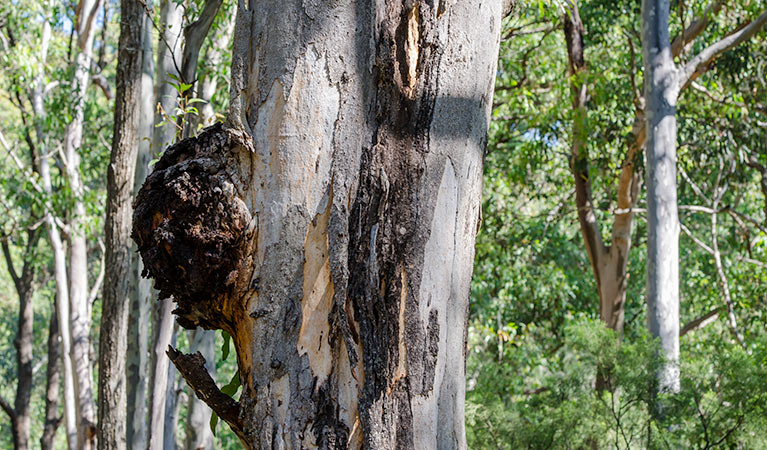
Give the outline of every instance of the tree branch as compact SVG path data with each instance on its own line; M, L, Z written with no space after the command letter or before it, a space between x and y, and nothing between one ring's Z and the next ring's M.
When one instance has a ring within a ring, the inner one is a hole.
M166 352L170 360L174 365L198 398L207 404L218 416L229 424L232 429L241 439L245 438L241 421L239 417L240 411L240 404L231 397L221 391L205 368L206 361L199 351L194 354L184 354L170 346Z
M182 59L181 78L184 83L194 84L197 65L200 49L217 13L219 8L224 0L205 0L202 12L197 20L184 29L184 35L185 41Z
M16 420L16 412L14 408L1 396L0 397L0 408L2 408L13 422Z
M695 319L687 323L683 327L680 331L679 336L681 337L688 333L696 330L703 327L716 320L723 307L718 307Z
M6 263L8 271L12 279L18 293L21 294L21 281L15 269L8 243L8 237L4 237L1 244L2 246L2 250Z
M706 8L701 16L694 19L692 23L687 27L685 29L682 34L676 37L671 44L672 50L672 55L675 57L680 55L684 49L685 46L696 38L703 32L710 22L710 18L717 14L720 10L725 2L722 0L718 0L713 2Z
M101 250L101 259L100 257L101 264L99 272L95 281L89 293L88 300L88 304L93 304L102 286L105 274L105 247L103 241L99 239L99 246Z
M706 71L706 66L723 53L729 50L750 38L760 30L767 21L767 11L764 11L757 19L715 43L709 46L703 50L680 69L678 73L678 86L680 86L680 91L699 76Z

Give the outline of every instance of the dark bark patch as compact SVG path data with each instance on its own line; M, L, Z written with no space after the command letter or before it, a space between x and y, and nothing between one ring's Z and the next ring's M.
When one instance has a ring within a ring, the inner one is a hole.
M144 275L153 278L162 298L173 296L178 306L179 324L185 327L221 328L221 297L231 293L242 272L242 266L247 249L247 231L252 216L238 194L226 168L232 149L241 144L234 132L219 124L204 130L198 137L183 140L168 148L139 192L134 205L133 230L132 236L144 262Z

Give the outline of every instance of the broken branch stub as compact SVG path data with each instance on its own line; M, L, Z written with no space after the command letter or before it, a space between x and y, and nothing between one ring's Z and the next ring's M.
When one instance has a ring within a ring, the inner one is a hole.
M252 217L233 180L233 173L228 169L234 166L235 150L249 147L249 138L241 131L222 124L217 124L204 130L196 137L183 140L168 148L140 189L134 204L133 229L132 235L144 263L144 275L153 278L161 298L173 297L177 305L176 313L180 325L186 328L226 329L232 331L232 314L239 310L235 293L239 287L248 285L242 266L249 247L249 228Z

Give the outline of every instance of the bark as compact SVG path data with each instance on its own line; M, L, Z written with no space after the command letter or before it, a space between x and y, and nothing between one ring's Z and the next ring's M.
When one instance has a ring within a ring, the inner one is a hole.
M130 277L125 276L131 268L131 256L129 240L131 225L131 202L136 158L139 142L139 121L143 64L144 10L138 0L121 0L121 22L118 55L114 125L114 133L110 163L107 174L107 192L105 233L106 253L105 260L106 268L99 347L99 401L98 446L102 450L126 448L126 386L125 355L127 348L127 325L130 288Z
M47 344L46 390L45 403L45 415L43 425L43 431L40 438L41 450L53 450L56 432L62 419L58 412L59 387L60 379L60 369L59 362L60 354L59 343L60 335L55 302L51 308L51 314Z
M598 290L601 321L620 335L623 331L628 261L633 221L633 210L638 198L639 178L634 169L637 155L643 143L640 139L638 126L633 127L635 138L629 147L621 171L617 193L618 201L609 246L604 243L600 224L595 213L589 171L587 108L588 96L587 87L584 81L586 70L583 41L584 27L580 18L577 2L567 3L568 11L563 16L564 30L568 53L573 114L573 124L570 165L574 180L579 224Z
M126 363L127 403L126 442L128 448L145 449L147 440L147 375L149 331L149 314L152 297L151 281L140 276L143 269L140 258L133 257L131 261L131 286ZM142 42L142 57L141 96L138 152L135 164L135 172L133 193L135 195L146 177L149 163L152 158L151 141L153 129L153 114L154 102L153 89L154 67L152 44L152 28L151 17L144 13L144 19ZM136 247L131 245L131 254L135 254ZM146 7L152 7L150 1Z
M165 119L163 112L172 112L176 105L177 92L170 83L173 76L178 77L180 73L182 37L183 8L174 1L163 0L161 10L161 26L162 34L159 38L155 76L154 97L157 107L154 119L155 125L150 149L155 154L175 140L176 132L174 125L167 124L159 126ZM164 436L164 416L167 393L168 360L165 353L170 341L173 326L172 311L173 307L171 299L164 299L151 307L152 317L152 336L150 354L149 403L148 414L147 441L149 450L159 450L163 448Z
M90 70L93 57L93 41L95 33L96 16L101 6L101 0L80 0L76 9L77 50L74 67L73 87L72 120L67 126L66 131L64 150L67 181L74 197L73 205L69 217L68 253L69 259L69 297L71 312L70 326L72 338L72 358L74 369L78 419L78 449L94 449L96 436L95 419L96 414L93 393L93 371L90 353L91 306L88 302L88 282L87 239L85 232L86 209L83 197L84 189L80 175L80 149L82 142L85 100L91 76Z
M164 352L169 346L173 329L172 313L173 303L171 299L163 299L153 307L154 317L152 328L152 348L150 356L153 363L150 369L149 425L148 446L149 450L162 450L164 445L165 413L168 381L169 361Z
M206 51L204 59L206 66L211 70L201 79L198 97L206 101L199 109L200 113L195 124L194 129L196 130L199 126L206 127L214 124L216 117L212 102L218 86L218 78L215 72L216 68L220 65L225 51L230 51L231 40L235 22L233 15L229 15L223 18L225 22L221 25L221 29L215 36Z
M676 120L675 111L678 89L678 81L672 55L669 34L669 0L642 0L642 38L645 79L644 83L646 132L647 136L646 148L647 170L646 178L648 211L647 216L647 291L648 323L651 334L659 339L664 361L657 380L659 392L675 393L680 390L679 357L679 224L677 206L676 171Z
M77 446L77 424L75 383L71 352L72 341L70 330L70 305L69 301L66 251L56 219L53 215L49 202L46 206L45 221L54 261L54 276L56 287L56 311L61 343L61 363L63 375L63 395L64 417L68 448L74 450ZM47 140L43 126L46 116L43 99L44 85L44 72L48 46L51 34L50 22L46 19L43 24L43 30L41 42L41 62L32 95L32 105L35 116L35 126L40 154L37 162L43 190L49 196L53 193L49 163Z
M163 433L162 448L165 450L176 450L176 433L178 417L178 389L177 370L173 365L167 364L168 371L167 373L166 396L163 412ZM170 345L175 347L177 342L178 325L173 324Z
M27 240L23 256L23 265L20 274L16 271L7 237L2 242L2 250L8 271L14 285L19 301L17 329L14 345L16 349L16 377L17 381L13 411L7 411L11 420L14 446L15 450L25 450L29 448L31 417L31 401L33 365L34 330L33 294L33 283L35 274L33 258L39 237L39 233L35 230L29 230L27 234Z
M240 5L235 30L229 123L208 128L198 138L181 141L166 151L137 197L133 237L161 296L173 296L180 326L227 330L233 337L243 389L235 407L240 411L228 422L247 448L465 448L464 409L464 367L468 296L481 193L482 158L491 106L502 10L502 1L422 2L377 2L373 5L296 1ZM190 357L173 359L192 389L221 399L205 380L199 364L193 370L180 362ZM200 395L220 416L232 417L208 395Z
M185 448L189 450L213 450L213 435L209 425L212 411L206 404L195 395L189 395L188 402ZM198 328L189 332L190 352L199 353L206 361L204 370L215 383L216 371L215 348L216 336L215 331L209 331Z

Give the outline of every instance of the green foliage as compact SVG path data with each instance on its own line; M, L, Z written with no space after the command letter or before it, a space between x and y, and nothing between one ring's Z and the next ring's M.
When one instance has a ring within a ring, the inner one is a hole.
M660 422L654 416L653 385L658 364L656 343L646 336L621 344L614 333L597 322L573 319L565 328L563 347L538 358L536 370L528 374L500 377L495 369L484 364L477 377L477 385L483 388L470 390L467 400L468 439L470 448L581 448L595 445L599 448L708 448L721 444L734 448L763 448L767 440L766 414L767 388L763 381L767 373L767 340L761 339L749 353L738 346L720 339L707 341L708 354L686 359L682 366L683 382L682 394L670 397L671 408ZM540 355L533 338L522 338L512 351L506 352L501 365L512 371L521 354ZM606 391L599 392L594 389L599 367L609 373ZM469 367L489 356L472 350ZM492 378L494 386L482 382L483 377Z

